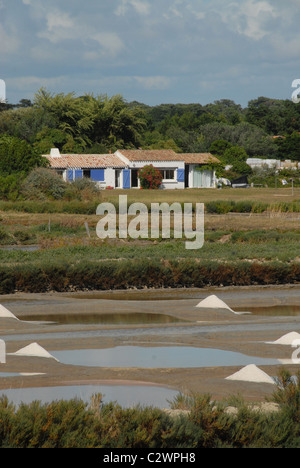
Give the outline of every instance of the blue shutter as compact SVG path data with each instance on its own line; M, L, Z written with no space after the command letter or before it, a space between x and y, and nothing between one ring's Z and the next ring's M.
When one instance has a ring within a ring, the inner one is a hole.
M123 188L126 189L130 189L130 177L131 171L128 169L124 169L123 172Z
M104 182L105 180L104 173L104 169L92 169L91 172L91 180L98 182Z
M178 167L177 172L177 181L180 182L184 182L185 180L185 170L183 169L179 169Z
M75 170L75 179L81 179L83 176L83 171L81 170Z
M68 172L68 181L73 181L73 169L69 169Z

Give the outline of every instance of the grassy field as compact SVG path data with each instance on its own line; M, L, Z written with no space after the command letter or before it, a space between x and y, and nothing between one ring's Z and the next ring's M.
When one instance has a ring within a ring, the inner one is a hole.
M292 191L291 187L287 188L260 188L238 189L224 188L220 190L214 189L160 190L155 191L143 190L124 190L120 191L114 190L106 190L101 193L101 197L104 201L113 202L117 199L119 195L127 195L129 204L138 201L148 204L152 202L165 202L170 203L175 202L206 203L218 200L231 200L235 201L250 200L258 201L264 203L283 201L290 202L300 200L300 188L296 188Z
M110 289L134 287L174 287L216 285L299 283L300 279L300 213L292 209L266 210L260 213L250 210L220 214L205 213L205 242L203 248L196 250L186 250L184 239L99 239L96 234L96 227L99 217L93 212L89 214L54 212L53 214L10 210L1 210L0 248L0 292L12 292L16 290L45 290ZM128 191L102 191L98 201L106 201L117 204L119 195L128 194L128 205L138 200L148 204L153 201L170 203L175 201L196 203L226 202L225 196L246 207L250 196L255 203L266 203L269 207L277 197L273 189L248 189L242 190ZM280 189L280 194L291 209L299 199L300 191L296 189L292 197L288 189ZM40 248L35 251L20 251L17 247L35 245ZM39 279L32 286L32 276ZM11 246L14 250L6 250L5 246Z

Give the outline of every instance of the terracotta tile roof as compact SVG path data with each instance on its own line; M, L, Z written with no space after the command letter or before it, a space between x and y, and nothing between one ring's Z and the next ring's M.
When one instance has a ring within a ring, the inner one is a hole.
M122 168L127 166L120 158L113 154L104 154L106 155L98 154L61 154L61 157L52 157L48 155L44 155L50 163L51 168L59 169L70 168L102 168L113 167Z
M213 156L212 154L208 153L181 153L177 155L179 160L183 160L186 164L203 164L216 163L220 163L220 160Z
M129 160L132 161L179 161L178 155L172 150L119 150L119 152Z

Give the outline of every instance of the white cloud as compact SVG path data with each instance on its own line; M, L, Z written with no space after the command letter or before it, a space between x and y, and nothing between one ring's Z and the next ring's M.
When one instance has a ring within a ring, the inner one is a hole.
M232 29L237 31L239 34L244 35L252 39L257 40L262 39L272 31L267 26L270 20L278 18L280 15L276 7L272 6L268 1L246 0L238 3L231 3L224 9L219 9L218 12L221 16L223 21Z
M282 78L286 74L288 93L299 60L300 50L300 40L299 23L300 19L299 0L225 0L120 0L108 1L90 0L82 4L81 0L64 1L56 0L22 0L18 2L0 0L1 17L0 24L0 53L1 69L5 70L5 77L24 76L22 83L27 91L30 87L35 91L42 85L47 87L47 82L37 77L44 76L62 75L57 81L48 81L53 90L62 88L82 91L89 86L111 93L119 93L142 100L144 95L151 100L186 101L193 99L212 100L224 92L228 98L231 89L233 100L251 94L264 95L263 84L270 79L276 88L283 89ZM251 88L244 86L245 80L251 79ZM14 3L20 5L16 10ZM28 84L25 79L28 73Z
M131 4L137 12L138 13L142 15L148 15L150 11L150 5L148 2L139 0L131 0Z
M121 2L117 8L116 7L115 14L118 16L124 16L128 11L131 6L138 14L145 16L149 15L151 6L149 2L142 0L121 0Z
M144 76L146 77L139 76L135 76L134 78L138 84L140 84L144 89L151 90L163 90L168 89L171 83L171 79L169 77L163 76Z
M7 86L11 89L16 89L22 92L26 92L33 89L37 90L42 87L48 88L57 87L61 85L61 83L68 83L68 78L64 76L59 76L48 78L36 76L28 75L30 76L23 76L15 78L7 78L6 83L7 81Z
M20 42L19 41L17 32L14 27L9 30L11 31L7 31L4 27L4 26L0 24L0 57L4 55L12 54L18 50Z
M47 30L39 32L38 37L45 38L54 43L58 43L62 40L76 37L76 33L75 24L70 15L66 13L59 10L54 10L46 13Z
M124 44L120 38L116 33L112 32L101 32L93 35L92 38L94 40L101 46L101 53L107 56L114 57L115 57L125 48Z

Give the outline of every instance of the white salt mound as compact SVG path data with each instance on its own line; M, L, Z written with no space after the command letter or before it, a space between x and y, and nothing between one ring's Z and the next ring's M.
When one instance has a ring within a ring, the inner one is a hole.
M22 356L41 357L57 359L37 343L33 343L17 351L14 355Z
M0 318L13 318L17 320L18 320L17 317L2 305L0 303Z
M215 295L211 295L199 303L196 307L199 308L204 308L221 309L225 309L237 315L242 315L248 313L246 312L236 312L232 310L229 306Z
M265 343L272 344L290 345L293 345L293 342L298 341L297 345L299 345L300 335L299 333L295 332L291 332L282 336L282 337L277 340L273 342L267 342Z
M226 378L226 380L230 380L243 381L261 383L266 383L275 384L275 382L270 376L253 364L250 364L243 368L239 371L232 375Z

